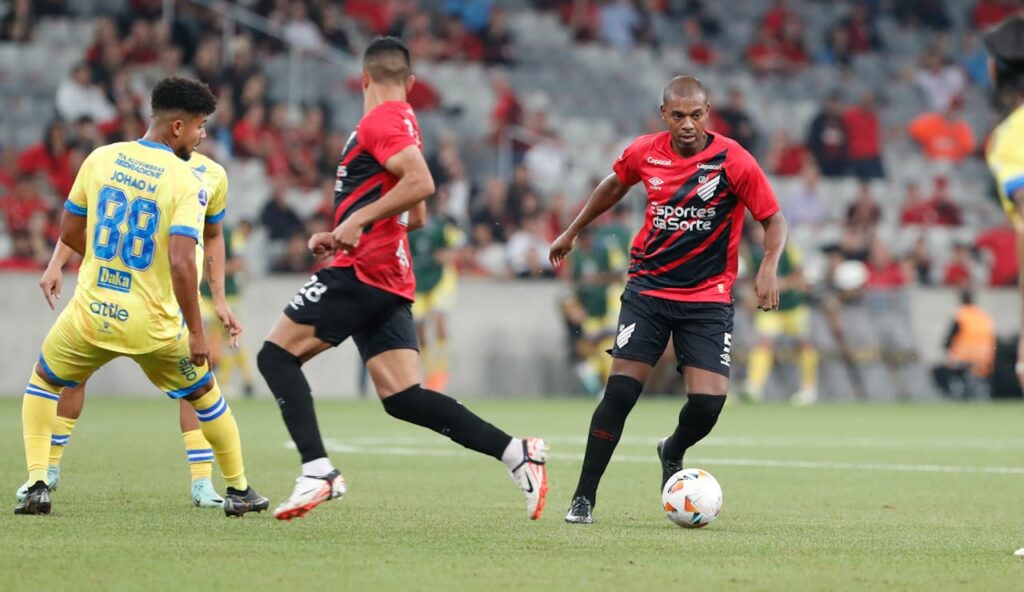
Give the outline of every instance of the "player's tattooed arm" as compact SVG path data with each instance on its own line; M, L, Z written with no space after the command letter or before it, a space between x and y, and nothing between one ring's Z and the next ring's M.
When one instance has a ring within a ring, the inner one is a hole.
M234 315L227 303L225 288L226 262L226 248L222 223L205 223L203 232L204 238L204 277L209 287L214 303L215 313L230 337L230 347L237 347L239 336L242 331L242 327Z
M630 186L623 183L616 173L611 173L595 189L582 210L564 232L551 244L549 258L553 266L558 267L568 253L572 250L576 238L582 230L620 201L628 191Z
M787 224L783 215L780 211L760 221L765 230L764 243L764 257L755 278L755 290L758 300L758 307L763 310L770 310L778 308L779 302L779 284L777 274L778 265L785 246L787 235Z

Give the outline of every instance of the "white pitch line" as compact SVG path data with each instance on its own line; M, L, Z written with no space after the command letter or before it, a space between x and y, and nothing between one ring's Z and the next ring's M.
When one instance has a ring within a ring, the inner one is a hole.
M751 437L711 436L701 442L701 447L750 448L858 449L905 450L983 450L1000 451L1024 449L1024 439L983 439L969 440L961 438L935 439L826 438L798 437L759 438ZM346 437L345 442L353 445L376 446L389 446L400 445L409 446L428 445L436 443L435 437L395 436ZM582 446L586 444L586 436L543 436L549 444ZM620 446L654 446L657 438L624 436L620 440Z
M728 466L742 466L760 468L775 468L829 470L887 471L894 472L927 473L986 474L1024 475L1024 467L967 466L920 464L863 463L765 459L700 457L699 464L705 466L723 465ZM348 444L335 440L329 439L325 441L326 450L339 453L399 456L456 457L467 453L463 450L454 448L450 449L391 446L364 446ZM653 464L657 462L653 454L649 455L615 455L612 461L619 462ZM583 453L549 453L549 458L560 460L583 461ZM294 448L294 443L288 442L287 447Z

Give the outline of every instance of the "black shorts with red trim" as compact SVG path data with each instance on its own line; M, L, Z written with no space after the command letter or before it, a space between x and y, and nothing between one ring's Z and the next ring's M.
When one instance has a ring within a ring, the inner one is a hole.
M418 342L409 300L364 283L357 278L353 267L322 269L312 276L285 307L284 314L295 323L314 326L316 338L335 346L352 337L364 362L381 353L397 349L418 349Z
M647 296L627 289L623 292L615 344L609 352L615 358L635 360L654 365L664 353L671 337L677 360L677 369L680 373L688 366L714 372L729 378L734 310L732 303L682 302Z

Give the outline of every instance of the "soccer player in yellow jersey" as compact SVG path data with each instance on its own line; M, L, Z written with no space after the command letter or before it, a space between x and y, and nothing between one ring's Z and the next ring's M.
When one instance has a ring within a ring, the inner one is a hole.
M237 346L238 336L242 330L227 302L225 289L226 247L224 242L223 219L226 213L226 200L228 185L226 170L212 159L198 152L193 152L187 164L212 190L206 208L202 242L197 250L200 266L211 289L212 309L230 337L232 347ZM206 508L222 508L223 500L217 493L211 481L214 455L210 445L203 436L195 411L185 400L179 399L179 420L191 475L190 497L195 506ZM85 385L85 380L78 385L66 388L61 394L51 441L47 479L50 491L56 490L61 480L60 463L74 427L84 405ZM40 286L51 309L55 309L56 301L60 296L63 269L74 251L59 241L50 262L40 281ZM27 482L16 492L17 501L23 500L31 483Z
M113 359L124 355L136 361L154 385L174 399L185 399L195 410L203 434L209 442L228 486L223 506L228 517L266 509L270 502L249 486L245 477L238 427L207 364L208 351L199 307L196 253L212 188L187 162L203 134L206 117L216 109L216 99L204 84L180 78L161 80L152 91L152 119L146 135L138 141L116 143L96 149L82 165L67 200L61 223L61 242L84 257L75 294L47 336L23 397L22 422L30 484L25 498L15 507L15 514L49 513L52 504L46 479L49 454L61 391L87 379L94 371Z
M993 132L987 148L986 157L990 169L995 178L1000 200L1016 231L1019 272L1023 305L1024 301L1024 15L1018 14L1008 18L985 35L984 42L990 54L989 69L994 85L994 91L1001 104L1010 110L1010 114ZM1024 383L1024 315L1022 315L1022 326L1019 344L1016 372L1020 380ZM1024 548L1016 551L1015 555L1024 557Z

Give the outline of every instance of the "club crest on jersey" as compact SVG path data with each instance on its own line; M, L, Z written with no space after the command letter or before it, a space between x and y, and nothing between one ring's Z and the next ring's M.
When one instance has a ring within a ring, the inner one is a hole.
M206 164L198 166L200 167L195 167L191 168L191 170L196 179L203 182L203 176L207 170Z
M705 202L709 201L714 195L720 183L721 175L719 175L708 180L702 185L698 187L697 192L698 196Z

